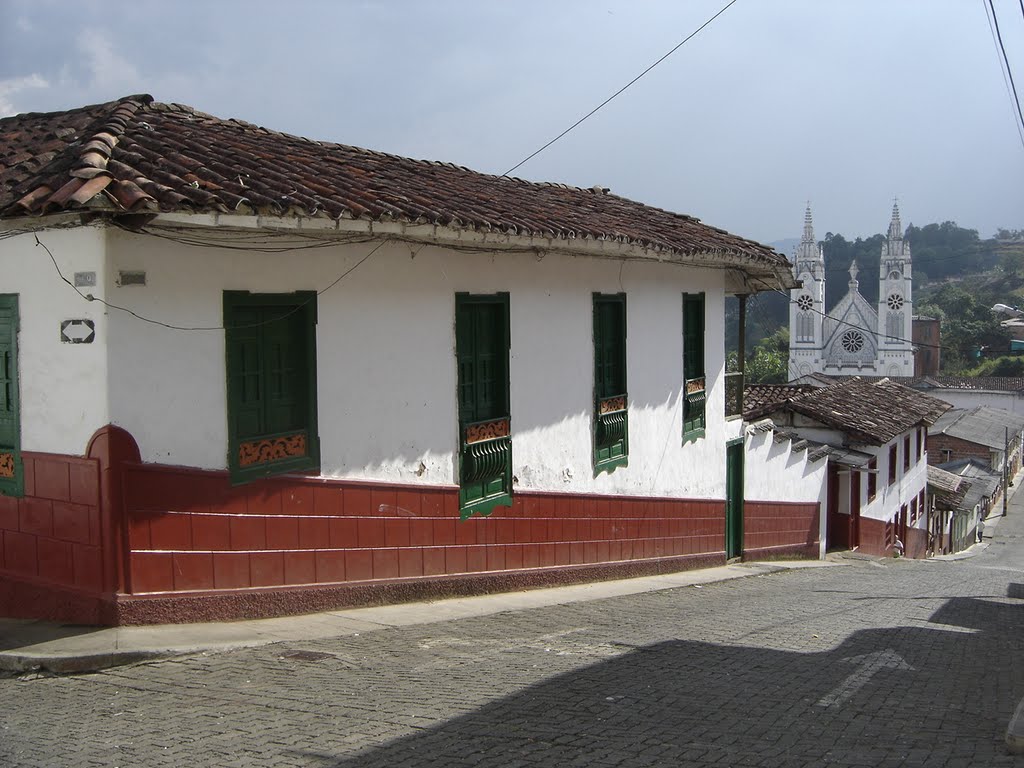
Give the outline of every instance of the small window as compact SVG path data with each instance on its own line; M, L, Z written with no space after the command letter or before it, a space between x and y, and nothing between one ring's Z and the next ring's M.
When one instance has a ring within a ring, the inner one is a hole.
M17 295L0 295L0 495L21 496L23 492L23 465L20 449L20 410L18 364L18 347L19 309Z
M925 442L927 433L925 429L919 428L917 431L916 457L918 462L922 460L925 448Z
M878 463L877 458L872 458L867 465L867 498L869 502L875 498L877 494L877 483L878 475L877 471Z
M904 440L903 461L904 474L908 471L911 465L911 458L912 454L911 449L911 436L907 435Z
M704 350L705 344L705 293L683 294L683 335L684 391L683 414L683 442L704 436L706 424L706 386Z
M314 470L319 467L319 446L316 416L316 294L310 291L287 294L254 294L227 290L224 294L224 318L227 364L229 467L233 482L239 483L286 472Z
M474 295L459 293L456 297L456 347L460 445L460 512L463 520L474 513L490 514L496 506L512 505L512 442L510 426L509 369L510 342L509 323L509 294Z
M595 474L628 465L628 405L626 371L626 295L593 294L594 326L594 389L595 403L594 426L594 466Z
M895 443L889 447L888 468L888 484L890 485L895 484L897 477L898 443Z

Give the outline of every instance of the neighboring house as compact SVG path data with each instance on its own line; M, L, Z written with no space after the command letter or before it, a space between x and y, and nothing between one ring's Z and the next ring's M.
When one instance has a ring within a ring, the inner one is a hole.
M793 520L817 520L818 498L777 505L768 490L744 504L744 422L725 414L724 297L793 285L790 263L769 248L676 214L593 189L531 182L290 136L140 96L59 113L22 115L0 120L0 350L3 378L0 432L0 614L111 624L236 618L719 565L750 550L816 549Z
M857 549L870 554L892 554L898 537L910 557L925 557L927 549L926 489L926 428L949 407L946 403L885 379L853 379L822 388L772 387L767 393L748 387L744 415L749 421L768 417L775 425L808 441L832 447L837 454L829 457L824 545L829 549Z
M911 246L905 241L898 206L894 203L887 237L881 248L877 305L873 306L860 294L857 263L851 264L847 294L831 309L824 308L826 269L822 247L815 241L810 208L806 209L803 235L794 258L794 274L801 286L791 290L789 321L790 334L789 377L793 379L815 373L834 375L883 376L908 376L914 373L914 361L911 318L913 314Z
M890 377L892 381L923 391L947 402L957 409L969 409L979 406L986 406L1024 415L1024 377L978 377L956 376L915 376L911 377ZM792 383L817 387L826 386L852 378L848 376L827 376L823 374L812 374L795 379Z
M944 532L943 544L949 552L959 551L970 546L978 540L978 527L990 515L997 511L996 505L1000 504L1003 498L1003 480L1001 474L975 458L967 458L953 461L937 467L929 466L929 477L931 478L934 470L947 473L963 480L962 498L953 510L955 514L948 520Z
M976 458L991 469L1012 478L1021 467L1021 446L1024 435L1024 416L983 405L965 410L949 410L929 428L928 435L931 462L938 465L965 458Z
M972 543L969 539L969 531L976 531L980 512L980 504L969 507L964 503L965 496L971 487L971 482L960 476L931 465L927 469L929 554L935 555L950 554L964 549Z

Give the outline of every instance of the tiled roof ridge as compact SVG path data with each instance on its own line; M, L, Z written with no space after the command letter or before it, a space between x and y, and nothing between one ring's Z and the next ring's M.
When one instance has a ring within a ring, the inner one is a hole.
M69 143L66 148L38 171L34 177L21 186L22 196L12 204L11 208L20 208L28 211L45 197L43 212L61 208L70 201L84 206L115 181L107 166L114 149L138 111L153 102L153 97L147 94L137 94L112 101L66 111L58 114L67 114L95 109L103 112L76 141ZM154 199L139 190L134 204ZM55 189L64 173L72 177ZM18 117L29 117L48 113L29 113Z

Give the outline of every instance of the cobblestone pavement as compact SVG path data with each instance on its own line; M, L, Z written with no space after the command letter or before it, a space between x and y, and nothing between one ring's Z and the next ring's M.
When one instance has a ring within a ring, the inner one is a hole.
M1005 727L1024 691L1024 665L1018 663L1024 640L1024 513L1004 520L989 550L966 561L851 560L846 567L784 571L708 585L382 631L356 636L163 661L79 676L0 679L0 766L313 766L322 768L660 766L1024 766L1024 757L1009 756L1002 742Z

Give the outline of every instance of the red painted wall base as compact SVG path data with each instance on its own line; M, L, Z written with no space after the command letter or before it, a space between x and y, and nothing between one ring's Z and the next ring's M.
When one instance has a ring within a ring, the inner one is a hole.
M512 507L499 508L486 518L459 519L457 488L405 486L290 476L233 486L227 473L141 463L134 439L122 429L108 426L95 433L85 458L26 453L26 498L0 500L0 614L90 624L129 624L243 619L319 611L344 607L475 594L662 573L724 564L725 501L551 493L516 493ZM817 557L819 505L750 501L744 506L744 559Z

